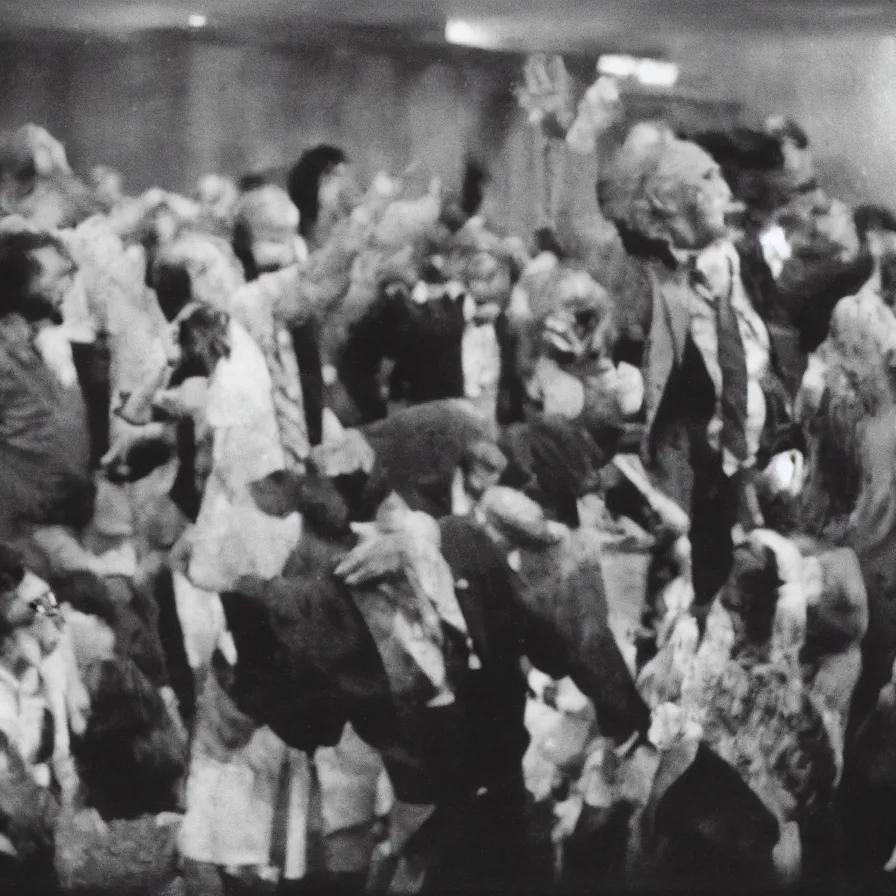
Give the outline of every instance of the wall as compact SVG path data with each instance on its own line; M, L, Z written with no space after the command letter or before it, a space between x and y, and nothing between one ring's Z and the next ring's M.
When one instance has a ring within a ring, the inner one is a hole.
M306 147L323 139L345 147L367 176L386 164L396 172L413 160L422 160L449 184L456 183L467 151L484 159L493 176L489 203L510 227L532 226L536 209L533 143L511 94L522 63L518 57L449 49L312 46L289 49L221 43L168 33L121 40L0 41L0 129L31 120L44 125L66 143L73 166L82 171L99 162L120 168L134 191L156 184L188 192L201 174L215 170L237 175L254 166L285 167ZM891 84L896 84L896 39L859 36L799 37L730 37L715 35L664 37L670 56L681 64L684 83L715 95L744 101L754 119L779 110L793 115L807 127L820 158L819 168L834 192L848 199L877 197L896 206L896 105ZM712 120L719 110L699 105L683 109L684 118ZM583 172L583 192L590 193L589 176Z
M0 42L0 129L32 121L43 125L66 143L71 165L82 172L101 162L124 172L129 190L138 191L155 184L188 192L201 174L214 171L237 175L254 168L286 168L307 147L323 140L342 146L368 177L384 166L397 173L414 160L425 161L430 171L452 185L458 181L467 152L480 157L494 174L494 204L518 221L531 215L532 192L512 185L524 183L528 140L519 131L519 117L510 88L520 66L518 59L461 51L453 57L437 51L361 51L319 46L279 49L198 41L183 35L169 34L118 41Z
M513 86L521 73L522 57L449 48L383 48L312 45L292 49L231 44L174 33L117 40L57 38L38 42L0 41L0 129L32 121L45 126L66 144L72 167L83 172L99 162L121 169L132 192L154 185L189 192L200 175L213 171L237 175L255 167L283 169L305 148L323 140L344 147L367 177L384 166L397 173L412 161L422 161L449 185L457 183L467 152L484 161L492 176L487 205L510 229L531 228L537 216L534 142L513 97ZM679 112L684 121L707 115L704 105L684 102ZM581 171L583 200L593 196L593 175Z

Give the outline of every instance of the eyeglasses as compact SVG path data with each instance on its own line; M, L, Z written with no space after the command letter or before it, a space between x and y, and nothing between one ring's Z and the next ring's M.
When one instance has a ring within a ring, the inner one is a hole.
M55 594L50 589L29 600L28 606L36 616L43 616L54 617L59 615L59 606Z

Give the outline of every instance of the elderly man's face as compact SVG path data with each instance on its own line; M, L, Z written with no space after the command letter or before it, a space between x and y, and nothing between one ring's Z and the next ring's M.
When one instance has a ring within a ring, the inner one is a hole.
M717 240L729 236L727 217L732 208L732 193L717 163L700 148L685 142L672 143L663 155L662 160L652 179L657 223L675 248L690 250L701 250Z
M728 234L727 215L732 203L731 191L718 166L711 162L696 182L690 185L685 194L682 210L683 223L690 242L693 248L701 248Z

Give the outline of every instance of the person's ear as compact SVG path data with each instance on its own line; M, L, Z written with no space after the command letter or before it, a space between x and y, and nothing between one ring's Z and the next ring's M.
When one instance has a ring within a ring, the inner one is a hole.
M285 470L279 470L249 484L249 491L257 507L267 515L283 519L287 517L298 509L301 490L301 476L294 472Z
M667 221L677 216L678 211L668 198L663 197L654 190L648 190L645 194L645 200L647 207L654 218L661 221Z

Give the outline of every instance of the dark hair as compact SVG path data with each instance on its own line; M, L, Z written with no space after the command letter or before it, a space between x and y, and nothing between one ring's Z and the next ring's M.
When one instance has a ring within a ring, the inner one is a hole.
M178 786L186 770L187 747L160 695L132 661L121 657L101 662L99 676L91 696L91 711L85 734L73 740L73 755L90 804L106 820L135 818L139 816L178 810Z
M484 198L485 188L488 181L488 176L484 167L475 160L470 159L466 162L461 190L460 203L461 210L469 217L475 216L481 207Z
M234 253L242 266L246 281L257 280L259 273L252 248L253 242L251 227L246 220L239 218L233 225L231 244Z
M51 578L49 583L59 602L70 604L73 609L87 615L95 616L114 628L117 616L115 603L111 598L102 579L88 571L73 571Z
M38 263L31 253L40 249L57 246L56 241L48 234L20 231L8 233L0 233L0 318L22 311L27 301L32 281L39 271Z
M797 123L793 120L788 118L779 121L768 128L769 135L782 141L787 140L795 144L799 149L804 150L809 147L809 139L805 130Z
M534 236L536 249L539 253L544 252L549 252L555 255L559 261L565 260L566 254L562 248L555 232L552 228L547 226L536 229Z
M627 254L637 258L659 260L672 271L679 265L666 242L662 239L646 236L622 221L614 221L621 242Z
M889 209L880 205L864 204L854 209L854 222L860 238L864 241L871 230L896 233L896 215Z
M880 274L882 297L884 302L892 309L894 308L894 298L896 298L896 255L887 252L882 258L880 262Z
M760 509L765 523L765 527L786 536L795 533L799 527L800 516L799 499L786 492L775 490L767 477L759 476L756 482L756 493Z
M337 486L328 478L318 473L310 472L300 478L297 497L297 509L301 514L309 528L324 537L341 540L351 534L349 525L350 511Z
M767 643L772 634L779 593L782 582L779 572L776 554L769 546L746 542L735 549L736 554L749 557L746 567L734 572L738 579L733 583L740 595L740 610L744 623L746 639L750 644L759 645Z
M23 556L20 552L4 543L0 542L0 592L12 591L23 581L26 569Z
M150 286L155 290L158 303L164 315L169 322L174 320L177 315L192 299L192 281L186 265L181 261L170 260L163 255L156 258L151 265Z
M210 376L218 361L230 356L229 331L229 315L207 305L198 304L180 320L178 339L184 355L181 364L208 364L209 368L205 373Z
M240 193L250 192L268 184L269 180L264 174L258 173L249 173L242 176L238 182L238 189Z
M25 575L26 569L23 557L18 551L1 542L0 543L0 594L14 591L23 580ZM13 627L7 624L5 617L0 613L0 641L11 633Z
M343 151L331 145L319 145L304 152L289 174L287 182L287 192L300 213L299 233L306 238L317 220L319 211L319 192L321 181L327 173L337 166L346 162L348 158Z
M757 171L771 171L782 167L784 162L780 136L746 128L735 128L729 131L714 131L699 133L688 138L703 149L722 167L727 179L733 169L749 169Z

